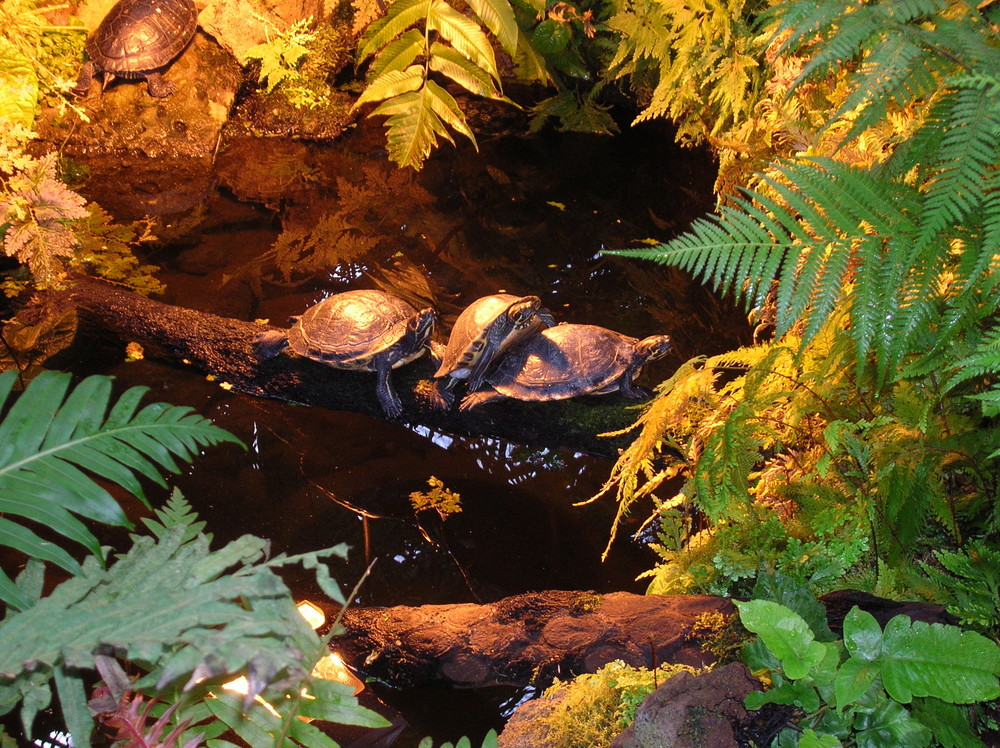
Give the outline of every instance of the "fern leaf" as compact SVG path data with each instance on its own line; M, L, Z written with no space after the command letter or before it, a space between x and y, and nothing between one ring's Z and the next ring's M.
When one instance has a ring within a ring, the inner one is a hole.
M435 0L398 0L390 5L387 14L376 21L367 28L359 41L356 58L359 64L384 47L411 26L426 19Z
M935 155L942 166L927 188L927 194L915 243L919 249L948 226L961 224L967 216L979 207L986 195L988 175L1000 161L1000 107L996 104L1000 97L1000 80L995 79L989 87L959 89L953 97L949 97L949 118L954 124L947 127L941 143L941 150Z
M87 377L69 395L70 375L45 371L35 378L7 411L0 425L0 511L5 514L0 542L75 572L80 568L61 548L43 542L9 518L20 517L43 524L68 539L83 545L95 554L101 553L97 539L74 515L111 525L131 526L117 501L90 476L114 482L145 502L145 497L136 473L163 485L160 470L178 471L175 458L191 459L202 446L229 441L239 443L236 438L185 408L156 403L134 413L145 388L132 388L122 395L105 419L111 395L111 380L106 377ZM0 375L0 402L7 403L18 372L12 371Z
M396 96L380 105L370 116L389 115L387 142L390 158L401 166L408 166L419 169L437 142L437 138L441 137L454 144L453 140L442 119L442 115L454 126L475 144L474 137L454 99L440 86L428 79L420 90Z
M376 56L369 69L369 79L376 80L384 74L393 71L405 71L425 49L425 39L423 34L416 29L411 29L385 46Z
M511 4L508 0L469 0L469 4L477 15L498 40L505 51L512 56L516 53L519 29Z
M503 95L496 85L494 79L490 77L484 69L476 65L455 50L436 41L431 48L431 53L428 59L428 65L430 69L441 73L467 90L474 94L493 99L504 99Z
M353 105L352 110L366 103L396 98L419 90L423 84L425 78L422 66L418 65L412 65L403 71L390 70L380 76L369 85Z
M495 80L499 81L499 75L492 46L479 25L469 18L455 10L443 0L431 0L429 11L426 20L428 29L436 31L456 49L468 59L488 72Z

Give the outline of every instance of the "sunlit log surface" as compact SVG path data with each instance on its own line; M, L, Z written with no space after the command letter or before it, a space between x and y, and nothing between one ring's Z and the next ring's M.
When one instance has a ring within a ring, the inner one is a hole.
M349 609L342 618L346 633L334 639L333 646L343 658L366 676L398 686L445 685L456 687L479 687L505 684L547 686L556 677L563 679L595 670L616 658L636 667L675 663L699 666L714 660L699 637L710 637L712 629L696 622L702 614L718 612L729 618L736 608L728 598L705 595L642 595L620 592L605 594L575 591L545 591L508 597L489 604L461 604ZM873 615L882 627L897 614L930 623L955 623L942 606L917 602L892 601L855 590L840 590L821 597L831 629L840 635L844 616L856 606Z
M334 646L342 657L369 677L400 686L439 684L461 687L480 687L496 685L543 685L581 673L593 672L610 661L619 660L640 668L675 662L699 667L715 660L692 634L698 617L715 611L730 617L736 609L727 598L697 595L647 596L621 592L600 595L586 591L546 591L509 597L488 605L464 604L348 610L342 621L347 632L335 639Z
M145 358L210 374L240 393L337 410L360 411L376 418L384 418L375 395L375 374L340 370L300 357L284 354L266 361L258 361L253 348L254 337L268 326L158 302L91 279L79 279L71 292L80 312L81 334L96 343L120 346L133 341L143 345ZM637 417L635 403L616 394L545 403L527 403L509 400L488 405L468 413L435 411L421 394L435 368L427 356L392 372L392 379L404 406L403 421L462 435L492 436L535 446L559 446L596 455L613 456L628 443L627 437L606 438L598 435L629 427Z

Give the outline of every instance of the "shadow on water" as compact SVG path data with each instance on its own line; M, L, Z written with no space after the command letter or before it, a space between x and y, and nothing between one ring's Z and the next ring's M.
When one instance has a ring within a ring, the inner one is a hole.
M385 159L381 129L367 124L330 147L299 148L309 182L295 193L267 192L267 185L246 182L255 157L241 154L242 170L226 166L226 153L220 154L220 189L195 224L178 230L177 243L160 249L151 260L162 266L168 302L244 319L267 318L279 322L333 292L383 282L400 293L432 298L444 313L446 329L462 306L481 295L502 290L540 295L559 320L600 324L640 337L665 331L675 338L676 352L649 370L643 381L653 385L692 355L716 353L748 342L745 319L682 273L650 263L599 256L599 252L672 236L712 206L713 163L703 153L678 149L668 128L651 124L627 130L618 138L576 135L481 138L481 152L442 150L418 176L397 169ZM350 548L349 562L333 570L344 588L350 588L372 559L378 560L355 603L371 606L490 601L508 595L543 589L643 590L636 576L653 564L653 554L622 535L605 564L600 562L614 510L611 500L574 508L598 490L611 469L608 461L562 450L540 449L487 439L464 439L345 412L331 412L234 395L196 374L145 362L112 365L79 364L115 374L121 386L142 384L152 388L151 398L191 406L246 442L248 453L231 446L211 449L175 481L220 541L250 533L271 539L273 552L298 553L345 542ZM487 728L498 727L523 693L505 688L473 693L419 688L401 692L375 686L378 695L412 725L393 745L411 746L425 733L439 742L468 734L476 746ZM426 487L431 475L462 496L462 512L446 519L415 515L407 496ZM282 277L281 258L271 250L282 229L316 239L304 256L316 265L307 275ZM318 593L306 577L289 579L297 595L314 598ZM364 253L352 254L351 243L364 241Z

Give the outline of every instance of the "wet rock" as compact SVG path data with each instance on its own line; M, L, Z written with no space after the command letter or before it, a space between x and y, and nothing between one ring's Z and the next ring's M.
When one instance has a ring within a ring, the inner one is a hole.
M684 671L669 679L646 698L638 709L633 724L611 744L612 748L737 748L736 726L749 721L749 715L743 705L743 700L747 694L760 688L760 684L742 663L732 663L695 677Z
M144 82L116 79L103 90L95 81L88 96L77 101L91 121L83 123L59 117L52 111L46 112L39 122L39 134L56 148L65 145L63 153L89 167L90 178L81 192L124 220L149 215L168 215L188 210L205 199L213 187L212 160L243 75L235 60L200 31L182 55L166 71L165 78L178 84L175 94L159 100L149 96Z

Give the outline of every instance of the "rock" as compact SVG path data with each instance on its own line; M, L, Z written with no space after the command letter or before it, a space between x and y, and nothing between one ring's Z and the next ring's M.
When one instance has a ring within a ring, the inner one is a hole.
M738 744L734 727L748 721L749 715L743 705L744 697L761 686L742 663L731 663L712 671L696 676L683 672L669 679L645 699L638 709L633 724L611 743L611 748L736 748Z

